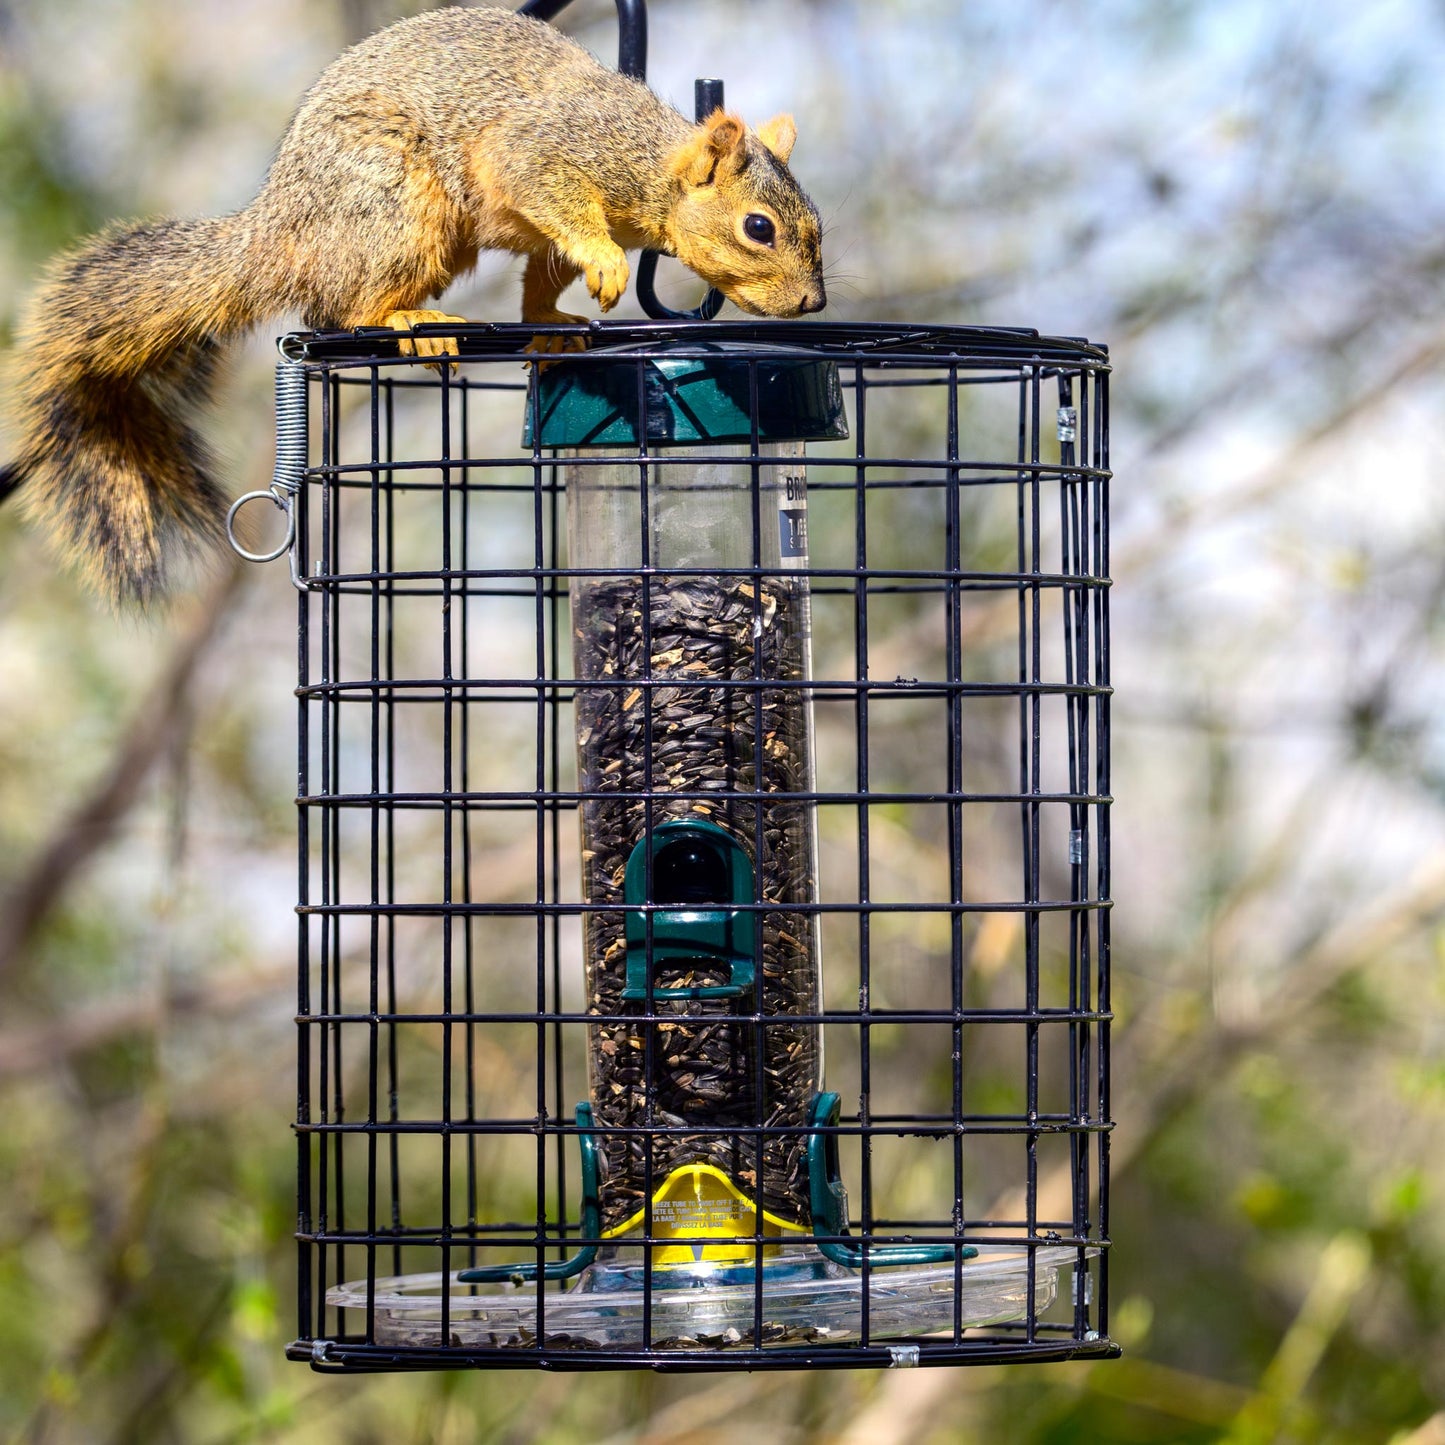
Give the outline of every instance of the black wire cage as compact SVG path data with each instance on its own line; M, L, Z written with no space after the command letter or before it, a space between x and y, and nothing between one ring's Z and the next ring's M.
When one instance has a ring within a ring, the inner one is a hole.
M971 328L681 321L572 327L589 349L529 369L535 326L455 327L459 362L440 370L399 354L392 334L287 337L278 374L278 484L299 605L298 1337L289 1353L326 1370L493 1367L708 1369L931 1365L1108 1356L1109 919L1108 364L1103 349L1077 340Z

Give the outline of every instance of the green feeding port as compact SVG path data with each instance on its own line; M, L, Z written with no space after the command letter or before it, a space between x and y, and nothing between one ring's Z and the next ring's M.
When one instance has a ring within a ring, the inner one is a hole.
M661 1000L741 997L752 992L756 976L754 912L747 907L757 899L753 867L743 847L721 827L701 820L678 819L661 824L652 830L652 889L648 898L647 836L638 841L628 858L624 879L626 962L624 1000L645 1000L650 996ZM672 984L665 980L699 972L727 978L714 984ZM640 909L653 903L650 948L648 941L648 915Z
M836 1092L821 1092L813 1098L808 1117L807 1153L811 1222L817 1248L830 1262L850 1268L932 1265L975 1258L979 1253L975 1246L932 1243L864 1246L850 1237L846 1191L841 1178L837 1131L841 1118L841 1098Z
M586 1243L566 1259L543 1264L522 1262L477 1266L459 1271L456 1277L459 1283L508 1283L516 1285L535 1280L557 1281L569 1279L579 1274L597 1258L597 1243ZM591 1103L585 1102L577 1104L574 1112L580 1157L581 1191L579 1232L583 1239L596 1240L601 1234L599 1145L594 1132L594 1118Z
M739 356L725 343L714 343L681 357L659 356L641 359L626 354L607 356L600 350L584 358L547 364L535 381L535 400L529 398L523 441L530 448L536 423L540 420L538 444L544 448L635 447L640 443L639 407L646 413L645 441L650 445L745 444L753 441L754 374L758 442L824 440L849 436L842 388L836 364L828 359L759 356L759 348L749 347Z

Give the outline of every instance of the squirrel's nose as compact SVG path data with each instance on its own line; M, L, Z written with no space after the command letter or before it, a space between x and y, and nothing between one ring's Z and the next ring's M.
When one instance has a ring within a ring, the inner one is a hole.
M804 293L800 302L799 309L801 313L806 314L822 311L827 305L825 290L820 286L816 292L809 291Z

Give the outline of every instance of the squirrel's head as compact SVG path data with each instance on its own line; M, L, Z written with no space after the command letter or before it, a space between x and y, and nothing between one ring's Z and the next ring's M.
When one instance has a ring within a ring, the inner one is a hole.
M817 211L786 166L797 132L791 115L779 115L752 132L735 116L718 109L668 160L678 188L670 220L670 238L678 258L742 309L753 314L787 318L821 310L827 304L821 258L821 227Z

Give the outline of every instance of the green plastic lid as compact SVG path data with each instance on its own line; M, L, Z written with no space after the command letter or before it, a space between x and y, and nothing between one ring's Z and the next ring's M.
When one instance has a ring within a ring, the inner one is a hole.
M687 357L590 356L546 365L533 380L540 416L540 445L547 448L638 446L639 367L649 444L747 443L752 439L750 364L755 365L757 378L757 433L760 441L793 441L848 437L847 418L836 364L830 360L760 354L756 347L732 347L719 342L700 357L694 345ZM533 391L529 393L523 444L531 447L534 415Z

